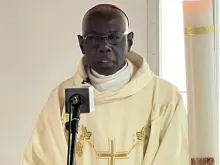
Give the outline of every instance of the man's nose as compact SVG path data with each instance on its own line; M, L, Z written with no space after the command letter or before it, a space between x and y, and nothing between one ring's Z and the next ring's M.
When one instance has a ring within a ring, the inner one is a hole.
M105 38L101 41L100 46L99 52L102 53L111 52L111 46L107 40L106 38Z

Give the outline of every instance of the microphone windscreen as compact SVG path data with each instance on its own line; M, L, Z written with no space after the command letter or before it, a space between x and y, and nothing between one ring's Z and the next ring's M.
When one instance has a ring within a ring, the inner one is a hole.
M80 111L80 113L89 113L94 111L94 94L93 87L91 86L82 86L84 87L80 87L66 88L65 91L65 105L66 113L69 113L71 110L71 105L72 103L76 103L77 101L81 102Z

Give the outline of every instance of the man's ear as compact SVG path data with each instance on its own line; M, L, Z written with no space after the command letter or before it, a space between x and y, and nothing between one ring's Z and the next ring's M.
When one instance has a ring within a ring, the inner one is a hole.
M128 51L129 53L133 44L133 40L134 34L135 33L131 32L127 35L128 45Z
M80 35L76 36L78 37L78 40L80 48L82 52L82 54L86 55L85 54L84 47L84 40L82 36Z

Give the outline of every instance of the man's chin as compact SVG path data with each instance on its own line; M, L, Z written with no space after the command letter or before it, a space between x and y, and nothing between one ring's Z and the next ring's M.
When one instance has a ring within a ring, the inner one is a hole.
M107 76L112 75L116 73L116 71L115 67L105 66L101 67L98 67L100 68L96 71L98 74Z

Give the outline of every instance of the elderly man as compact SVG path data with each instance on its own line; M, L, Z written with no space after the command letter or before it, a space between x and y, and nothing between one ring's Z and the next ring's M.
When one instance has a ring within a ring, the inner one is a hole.
M183 104L181 95L176 87L154 75L143 57L131 50L133 42L133 33L129 31L129 21L125 13L117 7L109 4L104 4L93 7L85 14L82 25L82 36L78 36L79 43L83 56L77 71L74 76L57 86L52 92L40 115L35 128L24 153L23 165L65 165L67 161L67 132L64 125L67 121L64 104L64 92L65 88L74 87L80 87L86 85L90 85L94 87L95 97L95 112L88 114L82 114L81 117L76 149L76 165L189 165L187 134L187 116Z

